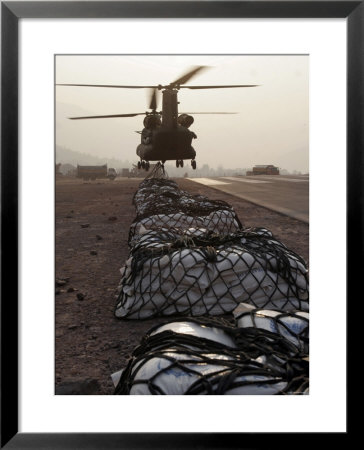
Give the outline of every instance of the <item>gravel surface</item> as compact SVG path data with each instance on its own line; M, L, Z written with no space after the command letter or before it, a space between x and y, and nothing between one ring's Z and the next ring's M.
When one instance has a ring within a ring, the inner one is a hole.
M142 337L153 325L166 321L166 318L137 321L118 320L114 316L116 288L121 278L120 269L129 255L127 241L130 226L135 217L135 209L132 203L132 198L142 179L132 178L89 182L73 179L59 178L56 182L56 231L55 298L56 352L55 359L56 367L55 380L57 394L111 395L114 390L110 375L125 366L131 353ZM244 227L259 226L267 228L288 247L308 261L309 243L309 226L304 223L186 179L178 178L177 182L181 188L193 194L201 194L213 199L224 200L233 206Z

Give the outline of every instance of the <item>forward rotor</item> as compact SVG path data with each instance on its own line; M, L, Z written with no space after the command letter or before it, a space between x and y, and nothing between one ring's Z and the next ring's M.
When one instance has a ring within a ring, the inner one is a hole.
M71 120L92 119L112 118L116 118L133 117L141 115L151 115L156 114L161 115L161 113L154 111L152 112L134 113L124 114L104 115L92 116L72 117L68 118ZM224 115L229 114L238 114L238 112L180 112L179 114L212 114L220 114Z
M59 83L55 85L60 86L90 87L112 88L133 89L152 89L153 93L151 97L151 101L154 99L156 102L156 91L164 89L176 89L178 90L182 88L189 89L210 89L233 88L243 88L260 86L255 84L233 85L197 85L195 86L185 85L189 80L199 73L209 68L209 66L194 66L194 67L174 81L166 85L116 85L94 84L71 84Z
M199 73L209 68L209 66L194 66L187 71L186 73L167 85L116 85L94 84L55 84L59 86L90 87L134 89L150 89L149 108L152 112L132 113L106 115L71 117L71 120L91 119L110 118L116 118L133 117L141 115L157 114L159 115L162 113L156 111L158 103L158 91L163 89L170 90L188 89L197 90L232 88L242 88L255 87L259 85L248 85L250 84L239 85L185 85L188 81ZM234 112L193 112L191 113L180 113L183 114L238 114Z

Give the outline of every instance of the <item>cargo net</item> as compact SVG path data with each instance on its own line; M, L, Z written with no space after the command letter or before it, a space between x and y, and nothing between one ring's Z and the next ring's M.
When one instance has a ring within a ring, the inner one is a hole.
M205 228L221 234L228 234L240 230L241 226L240 222L236 215L233 211L225 210L217 210L205 216L195 216L187 215L181 211L169 214L157 214L141 219L137 219L131 226L129 236L129 244L135 235L139 235L144 233L149 230L167 230L173 228L184 229L193 227L194 228Z
M277 310L277 317L265 316L266 311L254 310L250 314L251 322L245 322L237 328L226 323L212 319L192 319L178 320L153 327L146 335L133 353L126 368L111 376L116 386L114 395L248 395L307 394L309 385L308 370L309 362L303 337L308 336L308 320L294 312L282 314ZM269 324L272 320L276 325L273 331L267 329L270 325L258 326L266 319ZM292 341L291 336L296 336L298 343ZM293 334L287 336L286 330Z
M143 181L145 181L149 179L163 179L167 180L169 178L168 175L167 171L165 169L164 164L160 163L162 162L157 162L154 166L153 168Z
M254 307L246 303L242 303L233 311L237 327L242 328L250 328L252 327L272 332L291 342L295 347L297 351L308 356L309 350L309 313L304 311L287 312L280 310L268 310Z
M136 235L143 233L146 230L157 230L161 228L206 228L219 233L231 233L241 229L242 225L234 210L227 202L219 200L211 200L204 196L200 195L193 195L183 190L179 189L178 185L172 180L163 178L147 177L140 185L134 197L133 202L136 208L137 216L130 229L129 237L129 241Z
M121 270L122 275L115 315L120 318L143 319L160 316L181 315L199 316L204 315L221 315L229 313L241 302L247 302L256 308L277 309L285 311L298 310L308 311L308 272L304 260L273 237L271 232L263 228L252 228L228 235L222 235L203 229L147 231L143 234L133 238L130 256Z

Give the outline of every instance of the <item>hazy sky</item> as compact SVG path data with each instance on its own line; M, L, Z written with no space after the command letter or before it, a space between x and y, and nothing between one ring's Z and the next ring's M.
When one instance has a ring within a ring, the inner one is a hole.
M180 89L179 94L179 111L228 111L240 113L235 115L196 115L191 129L199 137L193 141L198 167L208 163L212 167L238 168L251 167L256 164L273 164L289 170L308 171L309 132L308 128L309 98L309 56L257 55L252 56L230 55L123 56L56 56L56 83L125 84L150 85L167 84L186 72L191 66L206 65L211 67L198 74L186 84L192 85L235 84L257 84L261 86L250 88L199 90ZM134 131L142 129L143 116L128 118L98 119L71 121L67 117L81 115L98 115L143 112L148 109L148 89L122 89L57 86L56 91L56 143L76 151L102 157L115 158L136 162L138 158L135 152L141 137ZM157 109L161 110L161 98Z

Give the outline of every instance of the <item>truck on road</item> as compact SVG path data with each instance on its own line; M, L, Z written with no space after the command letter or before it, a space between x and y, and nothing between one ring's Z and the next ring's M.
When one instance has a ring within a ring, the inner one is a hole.
M103 179L107 178L111 180L115 179L117 175L115 168L107 168L107 164L103 165L91 166L85 166L77 165L77 177L86 180L90 180Z
M257 165L255 166L254 166L252 171L247 171L246 175L279 175L279 168L274 166L275 165Z

